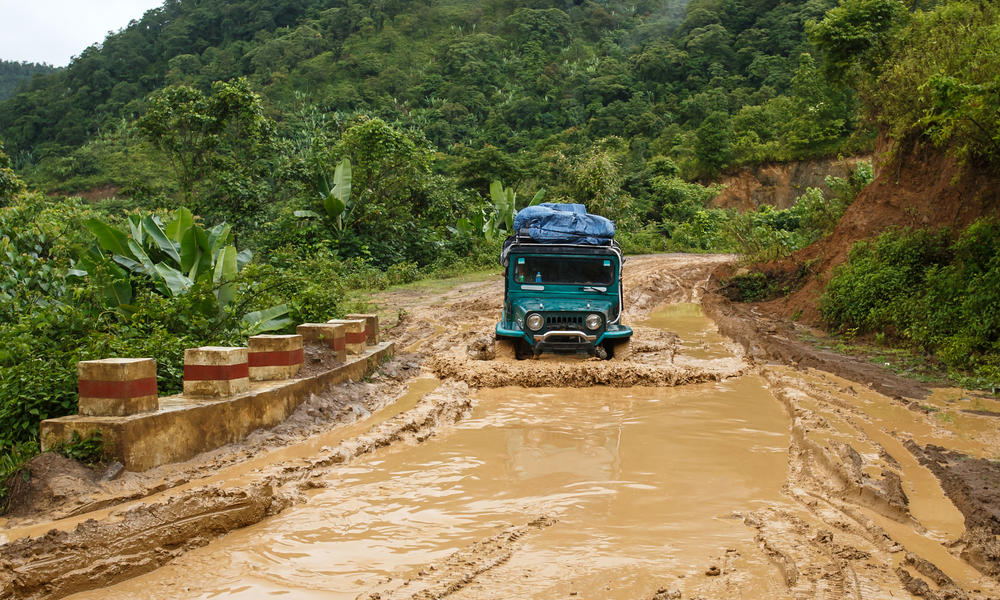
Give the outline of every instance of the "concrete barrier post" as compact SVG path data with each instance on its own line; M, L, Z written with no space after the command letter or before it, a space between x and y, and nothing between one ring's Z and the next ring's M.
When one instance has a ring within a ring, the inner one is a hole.
M187 396L206 396L211 397L230 396L249 391L248 348L222 347L207 346L185 350L184 359L184 371L183 394Z
M158 408L158 397L155 360L151 358L113 358L99 360L79 361L78 369L79 414L87 416L124 416L147 412L155 412Z
M367 341L366 324L365 320L359 319L334 319L327 322L329 324L343 325L345 328L345 345L348 354L359 355L363 353Z
M320 344L330 349L335 355L335 360L339 362L346 362L346 348L345 327L341 325L324 323L306 323L297 326L297 333L302 336L304 342L311 344Z
M249 376L251 381L281 380L293 378L302 367L304 356L302 335L258 335L248 338L248 354Z
M365 314L356 313L346 315L345 318L350 320L361 319L365 321L366 325L366 341L367 345L374 345L378 344L379 334L379 322L377 314Z

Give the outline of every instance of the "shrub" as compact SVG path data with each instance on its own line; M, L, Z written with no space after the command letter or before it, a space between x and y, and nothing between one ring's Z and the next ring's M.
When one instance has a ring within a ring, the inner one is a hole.
M953 241L947 230L933 231L892 230L871 241L857 243L850 253L848 261L836 270L821 300L823 318L831 325L840 328L857 328L859 332L890 333L932 352L949 367L974 373L981 385L997 386L1000 377L1000 221L984 219L973 223Z
M825 321L838 328L857 328L861 331L877 331L892 328L901 333L909 322L909 312L912 308L912 298L923 289L925 272L933 265L946 264L949 259L949 236L947 231L909 230L889 230L871 241L862 241L855 244L846 263L836 269L821 299L821 311Z

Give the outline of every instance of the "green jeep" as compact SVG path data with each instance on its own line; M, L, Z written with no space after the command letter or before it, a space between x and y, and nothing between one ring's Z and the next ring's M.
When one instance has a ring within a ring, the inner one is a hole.
M503 312L495 330L498 354L514 354L518 359L537 356L543 352L570 354L586 354L604 359L629 355L632 330L621 323L623 300L621 275L624 258L617 243L612 240L603 245L536 243L532 240L513 236L504 245L500 262L505 268L505 286Z

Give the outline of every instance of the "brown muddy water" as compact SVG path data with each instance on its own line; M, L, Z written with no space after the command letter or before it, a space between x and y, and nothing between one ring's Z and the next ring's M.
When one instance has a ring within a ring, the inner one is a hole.
M522 524L543 515L559 519L556 524L530 537L516 554L516 563L532 567L537 576L525 577L523 589L509 589L513 597L552 597L554 593L591 590L590 597L633 598L653 592L663 574L702 573L713 557L729 548L752 543L752 534L733 513L781 501L779 493L785 478L788 425L785 413L757 377L749 376L720 383L673 388L593 388L582 390L505 388L480 392L474 415L430 441L400 450L388 450L339 471L327 488L313 493L308 502L261 523L229 535L150 574L78 598L253 598L290 593L299 598L353 598L390 580L407 578L422 567L513 524Z
M676 303L661 306L649 314L648 318L636 324L644 326L664 329L676 334L679 338L678 353L701 359L731 358L734 353L733 343L719 333L715 325L704 313L700 304L692 303Z

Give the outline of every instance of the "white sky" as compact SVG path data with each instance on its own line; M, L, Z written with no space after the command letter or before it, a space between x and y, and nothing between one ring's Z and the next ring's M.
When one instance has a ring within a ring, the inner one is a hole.
M0 59L11 61L45 62L55 66L65 66L72 56L79 55L86 47L103 41L109 31L116 32L126 26L130 20L139 19L147 10L161 6L164 0L0 0Z

